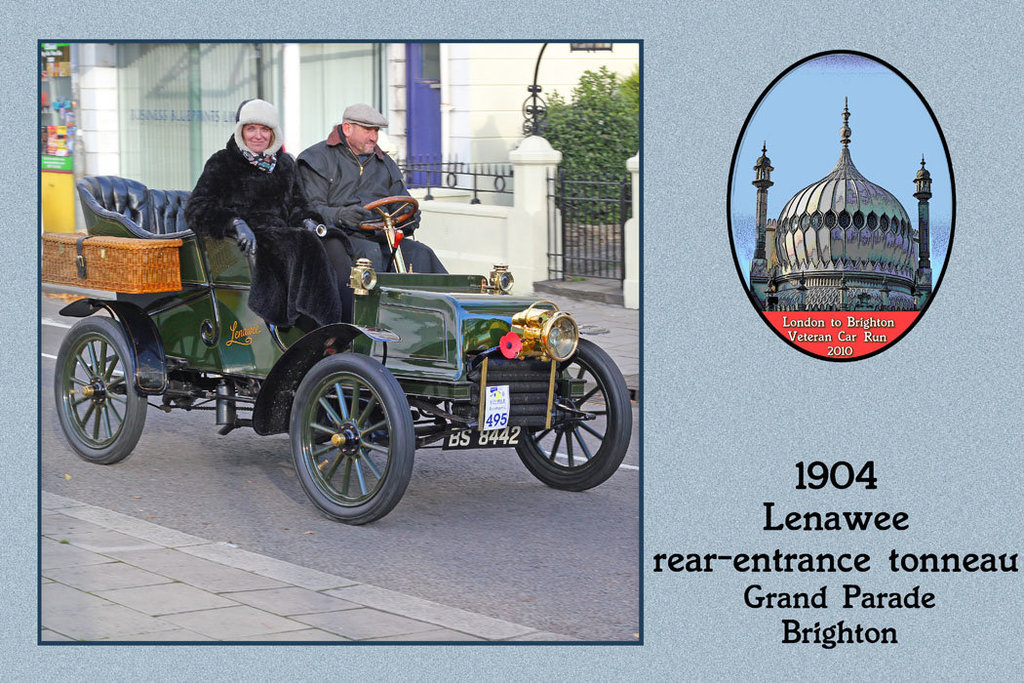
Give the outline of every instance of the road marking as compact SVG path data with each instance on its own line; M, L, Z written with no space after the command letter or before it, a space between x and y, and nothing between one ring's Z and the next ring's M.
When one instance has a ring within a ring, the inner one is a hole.
M41 318L41 324L45 326L49 326L67 329L71 329L72 325L64 322L54 320L47 318Z
M560 455L556 457L555 461L564 466L568 464L568 457ZM620 464L618 469L624 469L638 471L640 468L637 466L626 464Z
M45 353L41 353L42 357L54 360L58 359L57 358L57 356Z

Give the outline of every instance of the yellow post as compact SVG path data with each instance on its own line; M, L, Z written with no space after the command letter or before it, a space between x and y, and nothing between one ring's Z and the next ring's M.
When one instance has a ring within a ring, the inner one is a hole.
M68 172L42 171L40 175L43 230L47 232L74 232L75 228L74 199L74 177L72 173Z

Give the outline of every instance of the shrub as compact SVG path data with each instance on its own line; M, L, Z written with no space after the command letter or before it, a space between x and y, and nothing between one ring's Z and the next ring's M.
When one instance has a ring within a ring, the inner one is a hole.
M637 153L639 146L639 71L624 80L603 66L597 70L584 72L572 93L572 99L569 103L556 90L549 99L543 135L553 147L563 153L562 168L573 176L597 180L618 180L626 174L625 161Z
M620 87L620 91L623 97L625 97L630 104L633 112L638 114L639 110L640 82L638 65L630 75L621 82Z

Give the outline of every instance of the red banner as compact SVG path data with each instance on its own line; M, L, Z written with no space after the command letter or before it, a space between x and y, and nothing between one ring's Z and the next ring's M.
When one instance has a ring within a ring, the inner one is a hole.
M766 319L783 338L799 348L826 359L840 360L858 358L881 350L899 338L913 323L921 312L915 311L788 311L784 312L764 312Z

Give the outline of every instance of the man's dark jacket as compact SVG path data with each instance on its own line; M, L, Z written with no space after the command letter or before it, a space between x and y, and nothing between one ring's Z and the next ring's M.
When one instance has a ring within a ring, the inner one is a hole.
M213 154L207 162L186 206L185 215L188 227L198 234L219 238L234 237L233 220L241 217L253 230L258 241L248 303L250 308L269 323L281 326L292 326L303 313L321 325L341 321L342 315L336 276L318 236L300 227L304 219L311 218L319 222L321 218L309 204L301 187L294 158L279 150L275 169L269 173L260 170L245 159L232 137L225 148Z
M409 196L397 164L376 145L365 162L360 162L343 137L340 124L334 128L328 138L304 150L298 157L298 165L303 187L311 204L328 222L342 228L337 213L344 207L356 204L362 206L387 196ZM430 247L421 242L411 240L402 243L402 251L408 267L417 272L446 274L446 270ZM385 271L387 247L379 246L364 234L345 227L348 234L355 238L348 243L347 249L354 259L364 256L371 259L376 269ZM413 219L400 226L406 236L411 236L418 226L419 214L418 210Z
M337 225L337 213L341 208L355 204L362 206L381 198L389 196L409 196L396 163L377 146L365 163L361 163L341 135L339 126L333 129L327 140L316 143L298 155L299 171L306 194L313 208L326 220ZM402 227L406 234L411 234L416 226Z

